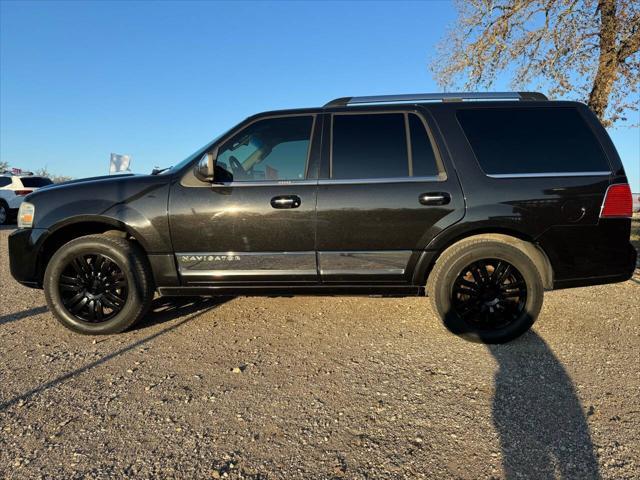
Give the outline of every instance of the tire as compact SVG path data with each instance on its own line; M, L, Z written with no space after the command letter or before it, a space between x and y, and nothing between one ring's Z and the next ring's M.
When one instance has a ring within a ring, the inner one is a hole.
M101 235L89 235L72 240L55 252L48 264L44 278L44 290L48 307L60 323L77 333L93 335L118 333L124 331L142 318L148 312L155 290L149 265L146 256L140 247L134 243L125 239Z
M433 306L449 331L468 340L485 343L503 343L519 337L531 327L537 318L543 303L544 290L540 272L534 262L521 246L522 241L503 235L478 235L458 242L444 251L437 261L428 278L427 291ZM501 284L497 279L508 272ZM475 281L478 276L481 281Z
M9 210L8 206L4 200L0 200L0 225L4 225L8 223L9 221Z

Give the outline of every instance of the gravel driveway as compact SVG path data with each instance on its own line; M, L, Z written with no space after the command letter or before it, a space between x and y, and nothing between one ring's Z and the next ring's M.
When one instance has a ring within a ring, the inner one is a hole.
M640 275L623 284L550 292L534 331L507 345L489 347L460 340L443 330L425 298L391 299L346 297L248 298L208 300L155 301L154 310L143 323L128 333L104 337L77 336L61 327L48 312L42 292L21 287L9 277L7 241L10 228L0 233L0 478L247 478L251 479L334 478L576 478L640 479Z

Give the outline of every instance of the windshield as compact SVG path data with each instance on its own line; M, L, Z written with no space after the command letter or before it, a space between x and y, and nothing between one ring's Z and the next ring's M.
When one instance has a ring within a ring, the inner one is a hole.
M160 173L160 175L164 175L173 173L179 170L188 164L196 159L198 159L208 150L221 138L229 132L225 132L215 138L204 146L199 149L195 152L187 157L183 160L167 169L167 170Z

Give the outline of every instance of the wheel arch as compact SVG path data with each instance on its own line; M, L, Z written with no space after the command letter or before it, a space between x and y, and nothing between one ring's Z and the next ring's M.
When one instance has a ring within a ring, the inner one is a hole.
M528 255L534 262L541 276L544 288L549 290L553 288L553 268L548 256L544 250L530 235L515 229L496 227L483 227L450 235L445 238L436 238L422 254L418 260L413 276L413 283L424 286L433 267L444 251L460 241L481 236L485 236L497 238L512 244Z
M118 237L130 239L136 242L146 254L144 246L138 240L133 232L121 221L107 217L95 217L84 217L65 222L52 229L43 242L38 255L38 278L41 285L44 273L51 258L60 247L72 240L80 237L95 234L105 234Z

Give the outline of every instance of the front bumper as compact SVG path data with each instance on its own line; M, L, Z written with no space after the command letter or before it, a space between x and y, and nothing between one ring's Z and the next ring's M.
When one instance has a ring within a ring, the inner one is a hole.
M13 277L23 285L35 288L41 288L42 284L42 273L40 267L40 254L43 242L49 233L47 229L29 228L31 229L19 229L10 234L8 240L10 270Z

